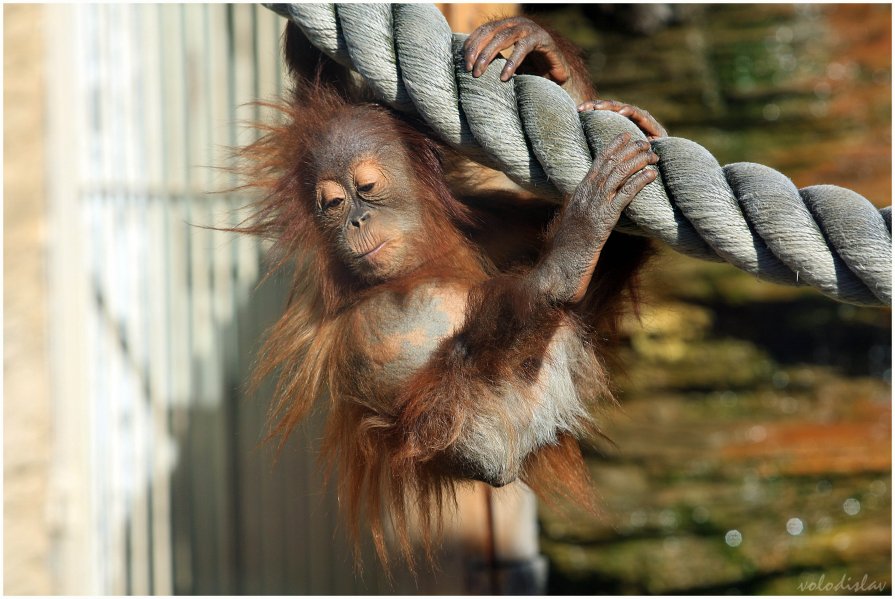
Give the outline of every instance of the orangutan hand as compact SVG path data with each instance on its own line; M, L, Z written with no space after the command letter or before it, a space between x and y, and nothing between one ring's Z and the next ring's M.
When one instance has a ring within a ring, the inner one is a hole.
M667 137L667 132L650 113L635 106L611 100L590 100L578 105L577 110L581 112L588 110L611 110L629 119L640 128L650 141L665 137Z
M517 72L542 76L561 85L568 81L571 75L571 70L561 50L547 31L530 19L523 17L511 17L490 22L478 27L464 42L464 55L466 59L466 71L472 71L473 77L480 77L501 51L513 46L513 50L500 75L501 81L507 81Z

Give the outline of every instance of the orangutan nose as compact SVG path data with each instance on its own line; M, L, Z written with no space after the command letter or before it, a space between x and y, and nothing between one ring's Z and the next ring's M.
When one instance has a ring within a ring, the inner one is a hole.
M368 220L370 216L369 210L365 209L354 209L349 216L349 221L353 227L360 228L364 222Z

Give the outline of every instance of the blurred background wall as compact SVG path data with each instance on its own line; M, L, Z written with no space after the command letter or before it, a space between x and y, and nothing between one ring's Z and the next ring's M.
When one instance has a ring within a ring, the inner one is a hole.
M235 224L245 197L224 190L235 182L211 167L227 164L227 148L252 139L238 123L271 116L244 102L278 95L283 85L278 46L283 21L255 6L4 6L4 592L9 593L344 593L389 591L369 554L364 577L355 576L332 496L323 493L315 463L313 422L276 463L258 442L264 427L266 394L248 399L242 390L261 333L283 308L285 276L258 286L264 247L192 225ZM594 442L586 455L605 510L600 518L540 509L540 543L550 565L549 591L578 593L799 592L799 584L848 579L891 584L891 312L838 305L807 290L766 286L729 267L692 261L663 251L647 276L643 321L629 323L624 343L628 375L620 378L622 407L605 415L605 431L615 447ZM891 8L883 5L528 6L583 49L601 95L645 106L675 135L697 140L724 162L751 160L778 168L802 185L833 182L854 189L881 206L891 204ZM443 5L456 31L471 31L485 16L519 11L516 5ZM463 585L444 575L421 590L452 590Z
M47 237L44 175L45 155L45 62L42 11L41 6L4 6L4 407L4 584L6 593L52 593L49 557L50 539L47 506L48 475L50 454L50 381L47 348Z
M642 322L630 322L626 351L627 376L619 378L621 408L606 415L604 431L615 445L596 444L587 460L606 513L602 519L558 517L542 509L542 549L550 560L551 592L806 594L820 579L840 593L891 591L891 312L835 304L805 289L765 285L727 266L696 261L663 251L646 274ZM826 182L854 189L879 206L891 204L891 7L887 5L592 5L531 7L583 49L600 94L648 108L672 135L697 140L723 164L747 160L769 165L790 176L799 187Z

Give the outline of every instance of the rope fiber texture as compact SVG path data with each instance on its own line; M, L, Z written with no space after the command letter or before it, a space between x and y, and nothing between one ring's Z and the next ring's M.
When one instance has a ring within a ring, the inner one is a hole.
M504 61L500 58L478 79L465 71L461 48L466 35L453 33L442 14L432 4L273 4L265 6L297 23L312 44L335 61L359 73L380 101L424 120L442 140L475 161L500 170L521 187L556 202L572 192L587 173L594 157L618 134L626 130L639 139L646 139L633 122L611 111L578 112L572 99L561 87L545 78L518 74L506 83L498 79ZM761 279L779 284L812 286L833 299L854 305L891 305L891 206L878 210L863 196L838 186L820 185L798 189L788 177L768 167L752 163L734 163L722 167L705 148L688 139L669 137L651 142L659 158L659 177L642 190L626 210L615 230L661 240L682 254L710 261L725 261Z

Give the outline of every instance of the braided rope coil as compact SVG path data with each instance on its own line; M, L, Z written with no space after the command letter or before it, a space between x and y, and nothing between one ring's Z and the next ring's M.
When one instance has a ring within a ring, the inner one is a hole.
M477 79L465 71L461 48L466 35L454 34L437 8L430 4L276 4L267 6L297 24L312 44L339 63L359 73L381 102L422 118L442 140L477 162L501 170L523 188L555 201L572 192L591 167L593 158L618 134L626 130L639 139L646 139L636 126L627 119L609 110L578 113L574 102L560 86L544 78L518 74L506 83L499 80L503 59ZM651 142L659 158L659 177L642 190L626 210L616 230L658 239L685 255L712 261L725 261L761 279L779 284L812 286L833 299L851 304L879 306L891 304L891 207L878 210L865 198L850 190L827 184L798 189L788 178L773 169L752 162L722 165L700 144L681 138L669 137Z

